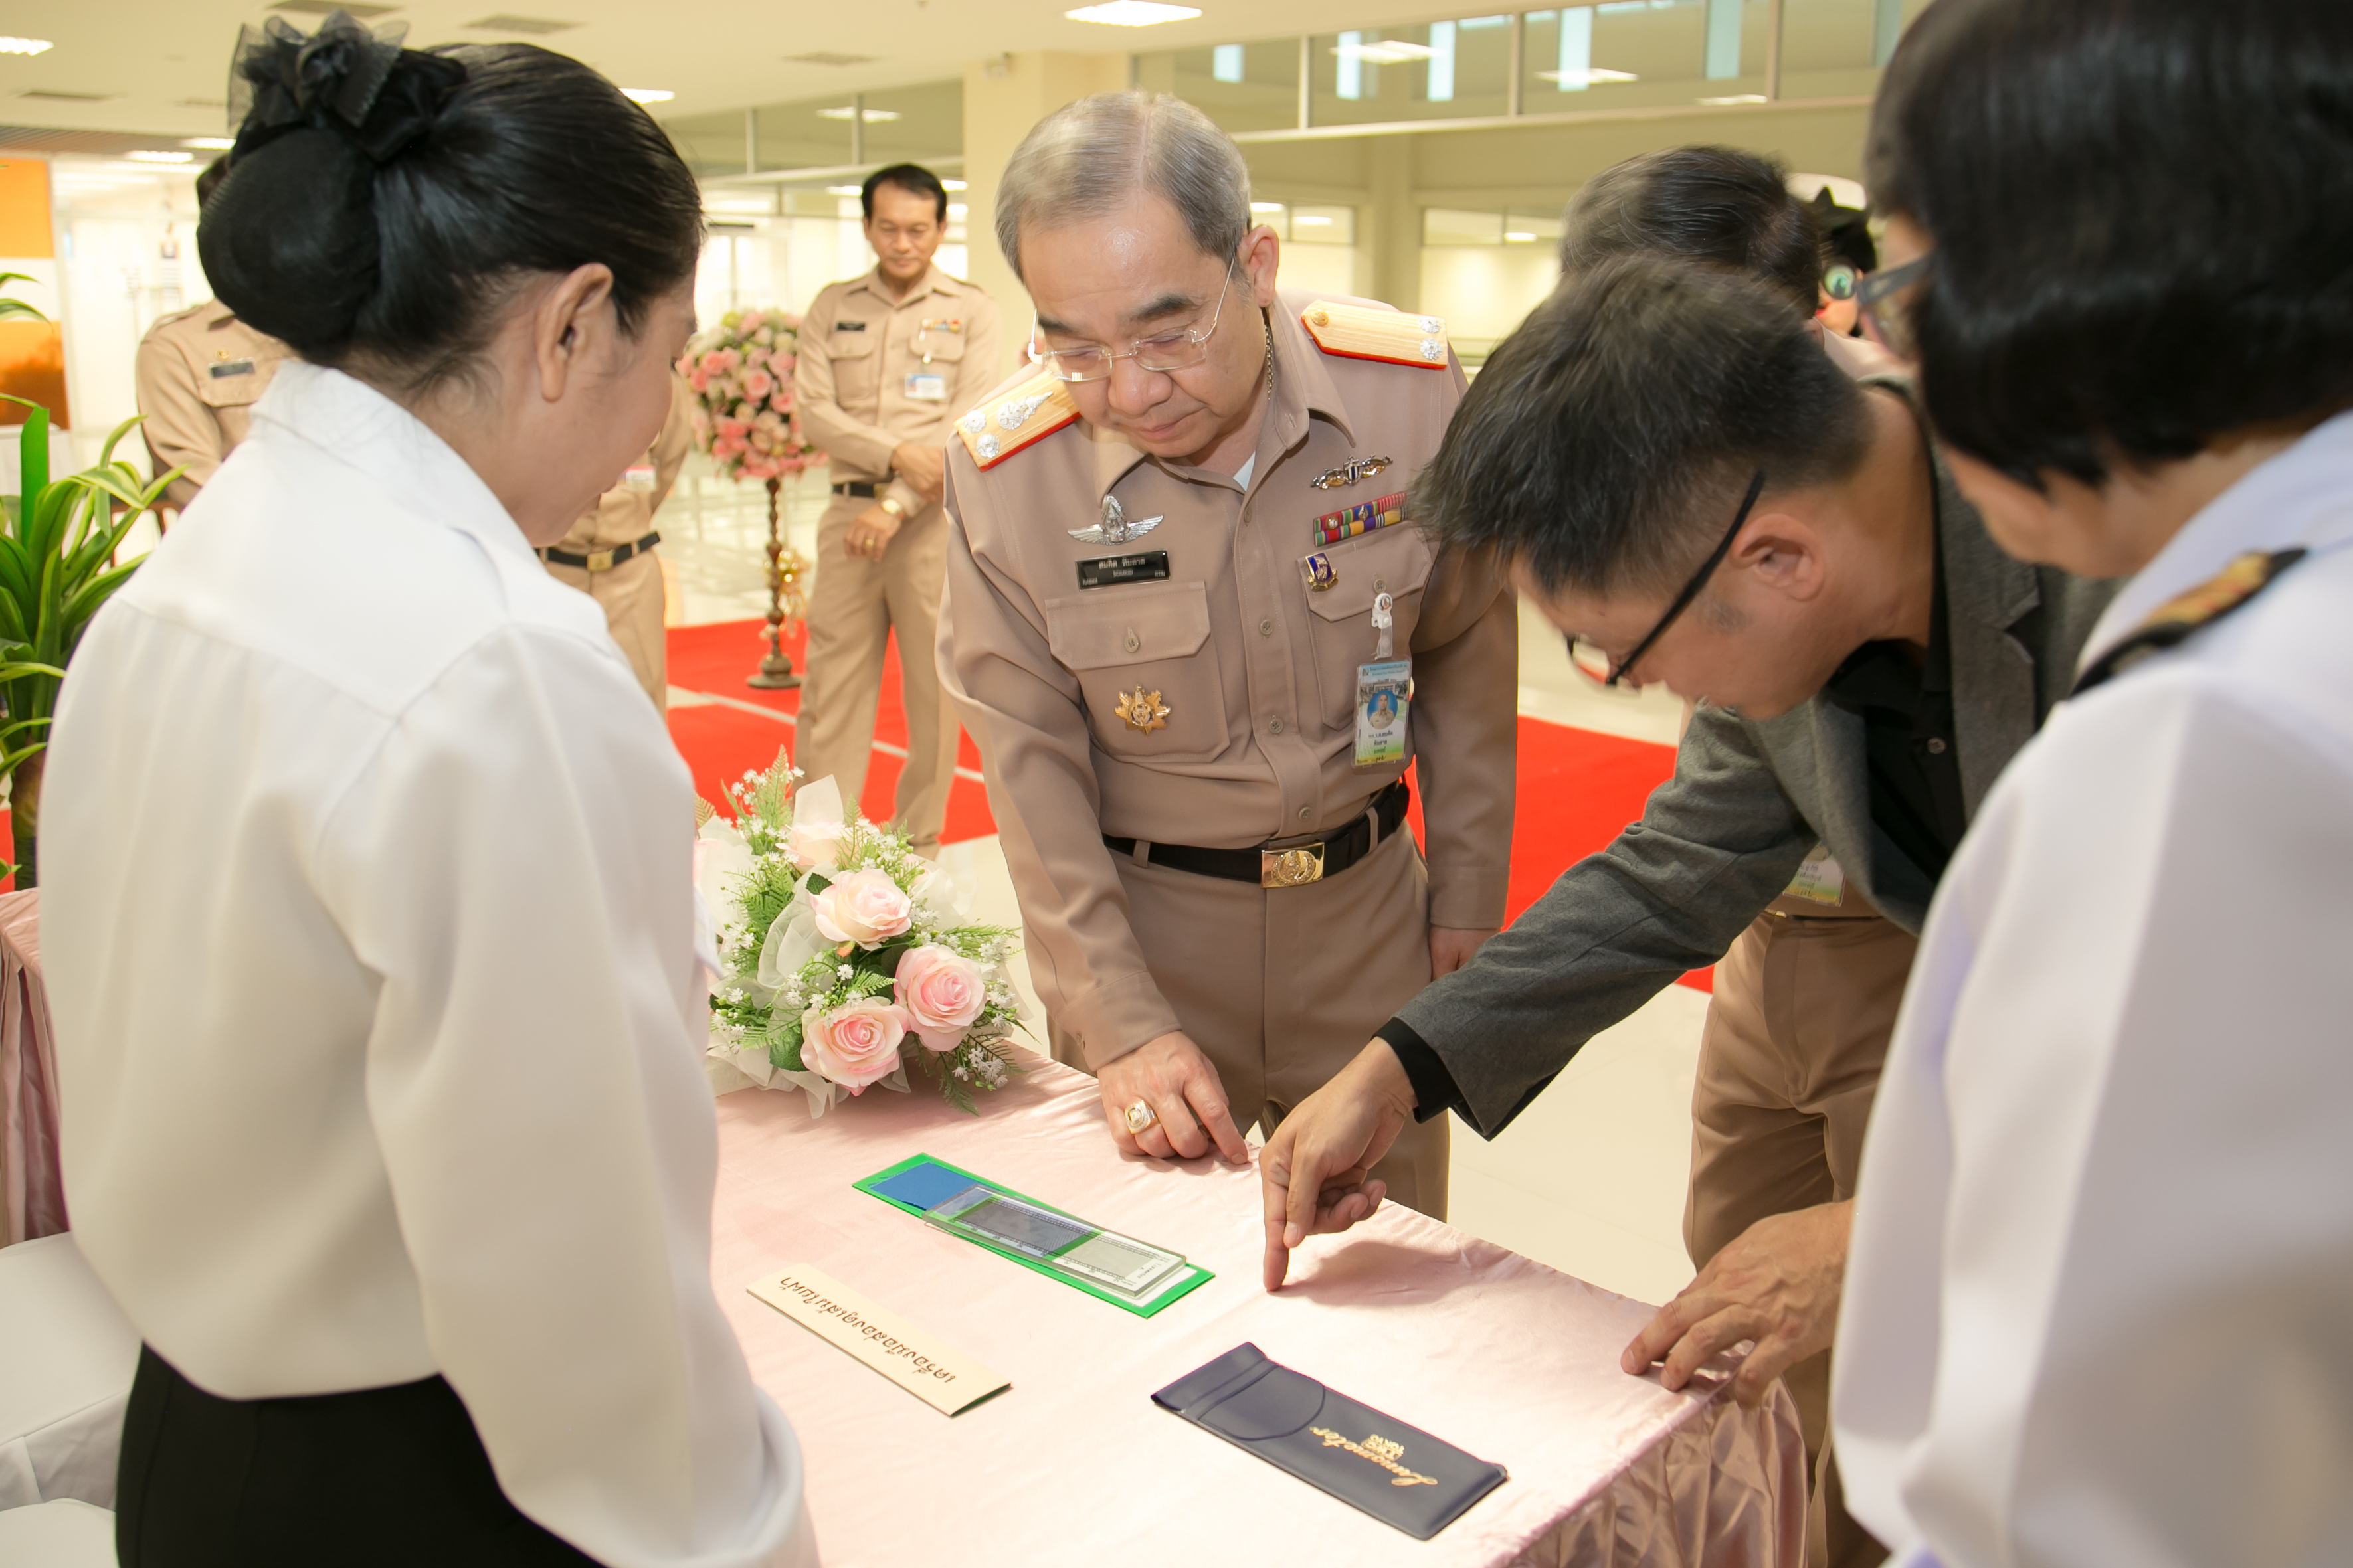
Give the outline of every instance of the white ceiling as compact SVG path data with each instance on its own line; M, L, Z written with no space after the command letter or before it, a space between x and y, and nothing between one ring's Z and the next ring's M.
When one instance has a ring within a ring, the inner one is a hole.
M670 89L678 96L654 110L663 117L960 76L966 63L1010 51L1133 52L1431 19L1472 9L1438 0L1201 0L1201 18L1140 29L1069 22L1061 12L1082 0L860 0L855 5L779 4L777 0L415 0L379 20L409 22L411 46L521 36L468 28L467 23L501 14L575 22L575 28L530 39L584 59L624 86ZM0 34L49 38L57 47L37 57L0 56L0 124L138 132L168 138L222 134L222 100L232 46L240 23L259 24L271 11L232 0L78 0L40 5L0 2ZM871 63L844 67L787 63L786 56L818 52L872 57ZM98 95L99 101L64 101L20 96L30 89ZM307 31L317 16L290 14L288 19Z

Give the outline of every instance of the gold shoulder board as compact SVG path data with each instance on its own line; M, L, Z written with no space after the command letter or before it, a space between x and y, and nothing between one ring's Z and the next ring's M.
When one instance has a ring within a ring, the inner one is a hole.
M1325 354L1443 370L1448 361L1448 340L1444 320L1434 316L1405 314L1390 310L1317 300L1303 312L1302 323Z
M956 430L976 464L984 470L1079 418L1079 410L1064 384L1042 370L1017 384L1001 395L969 411L957 421Z

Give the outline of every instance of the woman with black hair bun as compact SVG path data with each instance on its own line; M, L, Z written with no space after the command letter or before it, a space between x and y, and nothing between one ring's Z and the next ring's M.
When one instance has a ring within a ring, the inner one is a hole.
M697 185L653 121L582 64L522 45L415 53L336 13L308 38L279 20L240 45L244 121L198 243L223 302L296 351L258 406L253 427L152 558L91 623L64 689L48 773L44 937L60 1068L67 1186L79 1247L145 1339L123 1432L117 1538L123 1563L804 1564L816 1561L793 1431L752 1379L708 1278L716 1126L698 1058L705 995L690 878L694 807L689 777L591 600L548 578L536 557L653 437L670 405L670 366L689 334L701 222Z
M2330 0L1936 0L1898 47L1873 114L1869 184L1889 217L1883 267L1862 290L1871 330L1918 363L1922 393L1957 482L2010 554L2123 584L2086 644L2073 693L1988 794L1932 905L1867 1138L1841 1323L1832 1410L1849 1508L1907 1564L2228 1563L2242 1568L2345 1561L2353 1537L2353 1069L2342 975L2353 924L2353 6Z

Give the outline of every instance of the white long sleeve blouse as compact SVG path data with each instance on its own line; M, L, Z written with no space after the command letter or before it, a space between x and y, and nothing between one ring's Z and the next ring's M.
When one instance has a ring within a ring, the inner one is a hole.
M697 1051L703 1027L691 900L691 790L687 773L589 599L553 581L480 479L421 422L354 378L298 363L283 368L258 408L252 434L86 635L65 686L45 784L43 945L58 1045L67 1198L81 1249L154 1350L203 1388L236 1399L360 1389L444 1374L466 1403L505 1491L528 1516L607 1564L717 1567L812 1561L795 1437L753 1382L708 1276L716 1126Z
M2343 973L2353 937L2353 416L2344 416L2253 471L2194 518L2116 597L2085 647L2086 666L2168 600L2211 580L2242 552L2305 548L2310 554L2229 616L2061 707L1990 792L1932 905L1869 1127L1838 1346L1832 1408L1848 1507L1908 1565L2223 1564L2259 1568L2344 1561L2353 1515L2353 1042Z

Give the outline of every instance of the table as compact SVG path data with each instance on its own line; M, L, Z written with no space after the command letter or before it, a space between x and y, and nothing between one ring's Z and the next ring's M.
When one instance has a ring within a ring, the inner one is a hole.
M1209 1558L1283 1563L1570 1564L1629 1568L1800 1564L1806 1463L1793 1405L1784 1391L1757 1412L1740 1410L1719 1378L1678 1394L1620 1372L1616 1357L1651 1310L1395 1205L1342 1237L1312 1238L1282 1294L1263 1293L1257 1174L1208 1161L1171 1166L1120 1157L1103 1127L1092 1079L1035 1058L1030 1074L965 1117L920 1080L910 1095L873 1089L812 1121L800 1094L746 1089L718 1099L721 1153L712 1251L714 1284L758 1380L793 1420L807 1459L809 1500L828 1568L888 1568L922 1563L1047 1565ZM1274 1359L1508 1468L1512 1479L1430 1542L1417 1542L1151 1405L1148 1394L1247 1339ZM1097 1222L1180 1251L1219 1277L1145 1321L932 1229L849 1184L921 1151ZM749 1282L791 1264L816 1268L1013 1381L1009 1393L949 1419L746 1293Z
M57 1069L40 959L37 889L0 894L0 1247L68 1229L59 1159Z

